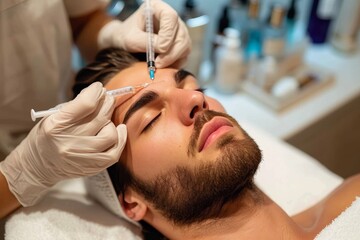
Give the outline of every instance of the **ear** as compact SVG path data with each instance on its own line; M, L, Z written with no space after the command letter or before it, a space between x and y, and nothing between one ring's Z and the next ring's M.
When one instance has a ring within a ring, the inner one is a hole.
M140 198L138 194L131 190L127 190L123 197L121 194L119 197L119 201L120 201L124 211L127 216L131 219L135 221L139 221L143 219L148 209L147 206L144 201Z

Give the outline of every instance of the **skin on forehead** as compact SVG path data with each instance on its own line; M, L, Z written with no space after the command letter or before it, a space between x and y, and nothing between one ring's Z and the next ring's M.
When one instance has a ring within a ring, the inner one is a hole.
M109 81L105 86L106 90L111 90L127 86L131 86L138 85L145 83L151 83L150 85L122 103L118 106L114 112L113 120L117 125L123 122L124 116L126 112L129 108L139 97L145 91L163 88L171 86L176 86L174 79L174 74L179 70L171 68L157 69L156 71L154 80L150 80L146 62L139 62L132 65L132 66L120 72ZM188 75L186 83L189 88L195 89L199 87L194 77ZM121 97L118 97L118 101L122 101Z

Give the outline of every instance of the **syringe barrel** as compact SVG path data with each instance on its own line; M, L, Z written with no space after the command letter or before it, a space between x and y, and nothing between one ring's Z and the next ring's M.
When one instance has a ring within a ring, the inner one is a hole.
M146 23L147 41L147 62L154 61L154 56L153 37L153 15L151 7L151 0L145 0L145 11Z
M106 94L110 95L111 96L118 96L125 95L130 93L134 93L135 89L133 86L127 86L129 87L124 87L117 89L107 91Z

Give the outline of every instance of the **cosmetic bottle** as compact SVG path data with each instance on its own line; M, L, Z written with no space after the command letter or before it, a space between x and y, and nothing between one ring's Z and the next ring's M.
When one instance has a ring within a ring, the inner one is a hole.
M229 27L236 29L240 31L240 34L242 34L245 22L246 22L247 14L247 12L248 0L230 0L230 3L228 4L228 8L230 23Z
M186 23L191 40L192 44L192 48L191 52L188 57L187 63L185 68L197 76L199 74L199 70L203 59L203 53L204 39L209 21L209 17L207 15L203 14L197 10L196 4L194 0L186 0L185 4L184 9L181 15L182 20Z
M241 49L240 33L237 29L227 28L225 31L225 36L223 42L223 44L216 49L216 60L215 83L216 89L223 93L233 93L239 90L242 79L244 77L245 69L243 63L243 59Z
M284 6L277 4L273 6L270 17L269 22L266 26L264 30L263 51L264 56L271 56L278 59L283 56L285 48L285 30L283 22L285 11Z
M336 19L334 23L334 29L330 41L333 46L337 49L343 52L348 53L353 53L356 51L357 41L357 35L359 30L360 22L360 0L347 0L342 2L340 8L339 14Z
M299 18L300 13L297 9L297 4L300 4L301 2L296 0L292 0L291 4L287 12L285 22L285 26L286 38L285 36L286 53L287 55L292 54L298 54L302 52L304 52L308 45L309 40L307 36L306 35L306 28L305 21Z
M225 34L224 35L224 31L225 29L230 27L229 9L228 5L225 5L222 10L221 14L219 18L217 27L217 31L213 40L212 45L211 56L211 60L213 64L214 69L216 69L215 58L215 54L217 47L221 45Z
M296 0L291 0L291 2L286 15L286 21L285 19L286 25L286 44L289 49L292 49L296 40L295 37L295 30L297 22L297 17Z
M229 27L230 27L229 7L226 4L223 8L222 13L220 17L218 22L217 33L219 35L224 36L224 30Z
M331 21L332 21L335 16L337 8L337 0L313 0L308 23L307 32L309 36L312 43L317 44L322 44L326 42Z
M245 55L245 59L247 62L250 58L250 56L252 56L258 58L261 56L262 50L262 41L261 26L261 22L259 17L259 13L260 5L259 0L250 0L248 9L248 13L245 26L244 28L244 32L241 34L244 34L244 39L243 37L245 44L244 43Z
M123 1L117 0L111 0L108 6L107 11L110 15L115 17L120 20L123 21L129 17L131 15L138 9L140 5L137 0L121 0Z

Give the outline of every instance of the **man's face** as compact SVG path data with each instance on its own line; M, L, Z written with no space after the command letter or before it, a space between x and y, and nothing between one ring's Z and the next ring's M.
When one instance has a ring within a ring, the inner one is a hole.
M131 67L121 72L106 85L106 89L115 89L121 87L140 84L148 82L153 83L118 107L114 113L113 120L116 124L124 123L124 117L131 106L145 95L149 95L143 101L149 101L149 103L141 107L130 116L126 122L128 133L127 145L123 155L126 155L127 164L136 175L140 176L145 180L150 179L160 173L172 169L174 165L191 166L198 164L194 159L200 160L203 159L213 159L221 153L221 150L217 148L215 143L222 137L230 133L235 134L240 138L244 137L238 128L234 128L229 120L223 117L219 117L219 124L225 125L224 130L214 135L203 149L197 146L193 156L188 156L190 138L194 131L194 124L196 115L201 114L203 110L208 109L220 112L226 112L218 101L204 95L199 89L196 79L190 75L185 77L178 85L173 76L179 71L176 69L157 69L154 82L150 80L146 66L143 62L135 64ZM194 143L198 146L199 142Z
M105 87L110 90L126 86L142 84L147 82L151 84L123 103L115 111L113 117L115 124L126 123L128 132L127 143L120 160L124 163L135 177L143 183L142 190L146 192L145 198L166 215L166 211L174 212L174 208L180 209L178 215L192 205L204 205L208 202L216 201L216 195L221 198L226 193L214 189L224 189L231 192L239 186L239 182L248 177L240 176L238 172L243 169L243 163L237 160L244 155L239 149L243 146L257 147L240 127L234 119L224 113L224 109L218 101L204 95L200 89L195 78L185 72L174 69L157 69L154 82L150 80L147 70L146 63L137 63L115 75ZM183 222L193 216L187 216L167 216L171 218L181 217ZM166 196L160 203L155 201L156 195ZM197 209L193 209L193 215L197 215ZM204 196L197 196L200 191ZM192 200L186 203L187 197ZM251 170L246 170L246 175ZM170 219L176 221L180 219Z

